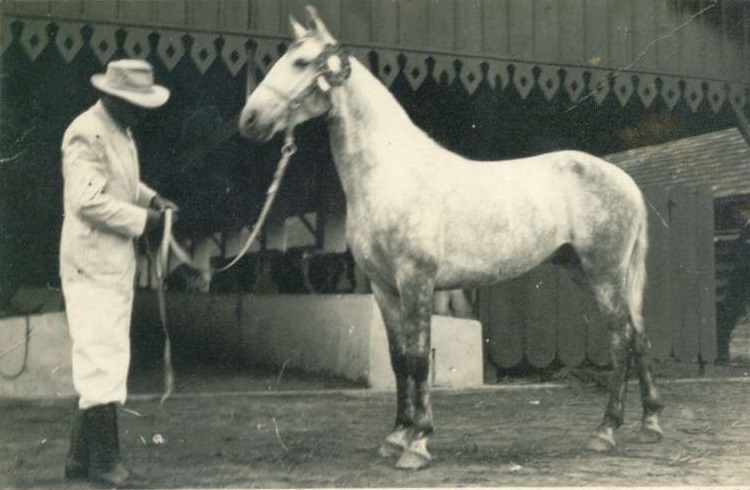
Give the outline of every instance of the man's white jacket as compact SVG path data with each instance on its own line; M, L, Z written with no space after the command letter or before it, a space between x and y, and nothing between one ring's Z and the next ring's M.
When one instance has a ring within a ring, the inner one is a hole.
M136 254L135 239L144 233L149 203L156 193L140 181L139 165L136 147L129 129L119 127L109 115L100 101L76 118L65 132L62 143L62 151L64 186L64 215L60 252L60 274L63 281L92 280L97 283L133 288L136 266Z

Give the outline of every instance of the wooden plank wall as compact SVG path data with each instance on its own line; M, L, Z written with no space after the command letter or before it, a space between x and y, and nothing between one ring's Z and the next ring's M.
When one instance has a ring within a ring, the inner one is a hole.
M643 190L649 209L649 253L647 261L648 281L644 299L644 318L652 345L651 354L658 359L674 358L689 362L697 359L712 362L716 356L714 259L713 244L713 199L708 187L650 187ZM556 359L568 366L575 366L587 359L597 365L604 366L610 362L608 328L591 292L575 272L546 264L521 277L497 286L480 290L478 316L484 327L488 359L498 367L509 368L517 365L524 358L534 367L545 367Z
M750 3L744 15L726 13L726 7L716 14L727 18L724 23L743 24L744 41L708 25L703 17L691 19L694 13L691 9L670 7L670 0L649 1L637 0L410 0L118 0L5 0L2 4L3 14L28 15L139 25L181 28L190 31L230 32L289 38L288 17L291 13L301 19L305 18L304 4L315 3L332 33L347 44L407 49L544 63L556 63L607 69L629 69L691 77L711 77L744 82L747 76L747 63L750 58Z

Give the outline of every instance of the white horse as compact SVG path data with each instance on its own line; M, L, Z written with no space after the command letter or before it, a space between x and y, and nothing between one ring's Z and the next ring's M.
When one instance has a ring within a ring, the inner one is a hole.
M313 9L309 7L309 29L290 18L295 40L246 102L239 121L242 136L265 142L278 132L290 134L294 126L319 115L327 118L333 157L347 200L347 240L356 262L368 276L387 328L391 359L397 385L397 408L395 426L380 448L383 456L400 456L396 467L416 469L426 466L432 460L426 445L434 427L428 382L432 301L434 291L486 285L518 276L565 251L586 276L604 313L610 318L613 371L610 401L589 445L595 451L614 448L614 432L623 422L628 358L632 356L640 381L643 409L642 429L651 441L662 438L658 418L662 405L647 360L647 344L641 314L647 243L647 213L643 197L632 179L617 167L591 155L570 150L517 160L493 162L472 162L442 148L414 124L389 91L356 59L348 58Z

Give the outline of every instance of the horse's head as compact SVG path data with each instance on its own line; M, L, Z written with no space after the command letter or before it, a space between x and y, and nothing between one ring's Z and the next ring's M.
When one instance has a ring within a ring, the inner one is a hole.
M330 89L344 83L351 71L347 55L340 50L337 43L319 17L314 7L308 6L309 20L307 29L290 16L290 23L295 39L286 52L275 64L248 98L239 119L239 129L242 136L259 141L266 141L272 138L277 132L284 131L312 118L325 114L331 108Z

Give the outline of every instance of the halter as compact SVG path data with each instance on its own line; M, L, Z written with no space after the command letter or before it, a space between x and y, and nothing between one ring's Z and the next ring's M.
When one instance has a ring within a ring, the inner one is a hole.
M258 233L262 227L273 202L290 159L297 149L294 139L294 132L293 116L307 96L318 90L325 94L334 87L338 87L344 84L351 74L351 66L348 53L337 45L327 44L318 56L313 61L317 73L313 81L309 83L295 96L291 97L279 89L269 84L262 83L257 88L265 87L281 99L287 101L287 122L285 134L285 141L281 150L281 158L277 165L273 180L267 192L267 197L258 219L251 234L240 251L229 264L214 270L215 273L225 271L233 266L243 257L257 237Z
M312 62L315 68L316 74L311 82L304 86L295 96L291 96L273 85L266 83L261 83L258 88L264 87L281 99L287 102L288 111L287 118L291 120L293 113L301 106L303 101L311 94L317 91L326 94L333 88L341 86L346 82L351 74L351 65L348 53L337 44L326 44L321 52Z

